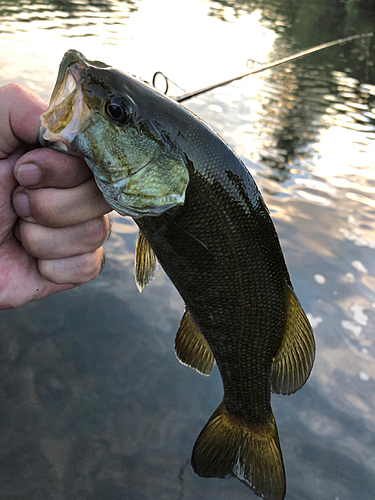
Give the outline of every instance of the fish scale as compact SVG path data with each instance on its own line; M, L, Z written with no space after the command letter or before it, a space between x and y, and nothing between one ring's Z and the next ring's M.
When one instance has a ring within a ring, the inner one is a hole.
M185 204L175 210L174 218L180 227L185 228L212 250L205 258L200 251L196 261L189 245L189 257L181 256L180 245L166 257L165 246L167 240L173 250L174 241L180 237L178 231L174 231L167 237L163 218L146 217L135 220L154 250L162 266L173 281L197 324L208 341L219 367L223 381L225 406L235 415L243 415L246 420L257 425L268 422L270 409L270 398L269 381L272 361L281 343L284 331L285 294L283 290L287 277L284 273L278 273L275 279L271 281L265 266L263 254L259 251L264 244L262 235L253 229L256 223L249 220L241 205L225 192L212 192L209 186L215 182L215 176L197 176L191 171L191 185L199 186L194 194L188 187ZM281 256L277 239L273 238L274 248L267 251L276 254L271 265L275 266L276 258ZM258 204L260 194L254 191L257 195L254 200L246 199L246 207ZM214 323L206 325L206 319L210 315L220 319ZM241 268L241 280L235 279L237 266ZM277 321L267 311L270 302ZM226 167L215 165L215 169L222 173ZM226 235L229 224L233 226L230 231L231 239ZM274 234L273 225L267 224L269 230ZM227 313L239 309L241 314ZM216 263L214 269L210 264L213 258ZM254 344L261 344L261 349L255 349ZM220 218L226 222L218 222L219 204ZM257 390L248 390L255 383ZM239 260L246 262L247 266L241 266ZM268 247L273 241L267 238ZM200 271L194 273L192 266ZM241 362L244 355L247 362ZM238 398L239 394L247 396ZM244 312L244 304L248 311Z
M152 278L158 260L185 302L185 311L175 338L176 353L181 362L206 375L210 375L216 359L225 391L222 401L201 432L193 448L192 467L202 477L236 477L266 500L283 500L286 488L284 465L275 421L270 403L272 391L290 395L306 382L314 363L315 345L310 325L294 293L273 223L255 182L241 161L222 139L198 117L140 80L99 62L90 61L73 49L64 56L48 110L42 115L41 144L61 151L84 157L107 201L119 214L133 217L140 230L136 248L136 281L140 291Z

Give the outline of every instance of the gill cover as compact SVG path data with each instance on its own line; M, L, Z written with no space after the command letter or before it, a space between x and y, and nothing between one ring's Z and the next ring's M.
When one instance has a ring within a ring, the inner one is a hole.
M188 171L182 156L178 151L158 151L145 165L135 172L125 175L117 181L103 180L100 170L101 166L85 158L87 164L93 172L97 185L102 192L108 204L121 215L137 218L145 216L157 216L175 206L183 204L185 200L185 194L189 179Z
M156 91L143 82L98 61L88 61L79 51L71 50L64 55L48 109L41 117L42 124L39 142L60 151L83 157L94 175L97 184L110 206L122 215L127 215L137 218L145 216L156 216L175 206L184 203L186 190L189 180L189 175L184 155L152 118L153 108L146 112L148 96L154 99Z

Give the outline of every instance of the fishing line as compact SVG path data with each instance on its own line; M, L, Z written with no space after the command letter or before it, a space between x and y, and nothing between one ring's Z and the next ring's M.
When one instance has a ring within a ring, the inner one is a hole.
M178 102L182 102L191 98L228 84L246 77L266 70L297 59L320 50L337 45L346 43L353 40L368 37L372 37L374 33L367 33L363 34L358 34L336 40L315 46L292 55L267 64L261 65L260 68L253 69L249 72L215 84L188 93L172 98ZM165 76L162 72L158 71L153 75L153 85L155 88L155 82L157 75L161 74L164 78L166 83L165 95L168 90L168 80L183 90L183 89ZM248 59L247 64L250 62L257 63L253 59Z
M206 251L212 255L212 254L206 245L196 237L188 231L183 228L174 220L166 213L163 213L164 217L172 226L176 228L184 234L195 241L201 247Z
M256 59L249 58L246 63L246 65L249 69L253 70L256 65L258 65L258 67L262 67L263 65L264 64L260 62L255 60Z
M169 78L163 73L160 71L156 71L153 76L152 83L153 87L156 88L166 95L168 91L169 87L169 82L170 82L177 87L186 93L186 90L181 87L176 83ZM158 88L156 84L156 80L159 75L163 77L164 81L165 88L164 91Z

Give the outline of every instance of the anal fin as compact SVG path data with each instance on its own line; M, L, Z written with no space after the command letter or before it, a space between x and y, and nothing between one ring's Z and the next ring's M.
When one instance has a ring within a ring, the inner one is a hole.
M137 286L140 292L142 292L143 288L153 279L157 269L158 264L156 256L149 243L141 231L139 232L136 244L135 255L135 278Z
M205 338L198 327L195 324L188 310L186 308L175 338L175 350L177 358L184 364L189 366L195 369L203 375L210 375L215 363L215 359L211 350Z
M288 287L287 296L287 309L286 313L287 317L285 332L282 344L273 361L273 365L271 377L271 390L275 393L287 395L294 393L302 387L308 378L312 369L315 357L315 342L311 326L293 290Z

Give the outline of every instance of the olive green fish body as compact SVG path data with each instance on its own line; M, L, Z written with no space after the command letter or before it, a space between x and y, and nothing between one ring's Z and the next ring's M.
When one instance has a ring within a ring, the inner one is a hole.
M277 236L261 196L253 180L240 162L226 146L214 137L212 141L213 153L210 157L210 165L200 168L199 152L189 166L190 180L184 204L159 217L145 217L135 220L155 252L162 266L180 293L193 319L209 343L220 370L225 390L224 399L227 409L253 423L261 423L268 420L270 408L270 377L272 362L281 344L285 332L287 291L291 286ZM208 140L205 148L211 148Z
M283 500L285 493L285 476L282 455L270 401L271 391L288 395L299 389L308 378L314 361L315 345L310 325L294 293L274 226L255 182L241 161L220 137L195 115L141 81L98 62L89 61L76 51L69 51L64 57L48 111L42 116L41 143L62 151L83 156L92 170L97 183L109 204L121 214L132 216L140 229L136 250L136 280L140 290L152 279L158 260L185 301L186 308L175 339L176 354L181 361L206 375L210 374L216 359L224 387L223 400L200 434L193 449L192 466L203 477L237 477L258 495L269 500Z
M291 292L291 285L275 230L261 196L252 178L237 157L213 133L204 144L207 165L202 164L199 149L189 165L190 180L184 204L159 217L145 217L135 220L155 252L162 266L180 293L193 320L207 341L219 368L224 388L224 396L221 411L241 423L249 433L253 430L268 434L275 444L274 455L270 461L278 470L279 480L275 491L268 491L266 498L282 498L284 494L283 464L270 403L270 390L272 362L281 345L285 332L288 296ZM266 493L266 488L258 484L258 479L235 469L238 458L238 448L228 464L223 461L229 449L226 441L212 446L210 451L192 455L194 468L202 475L224 477L235 474L257 492ZM206 468L210 461L210 452L222 453L221 463L212 470ZM259 482L265 483L271 472L264 467L264 476Z

